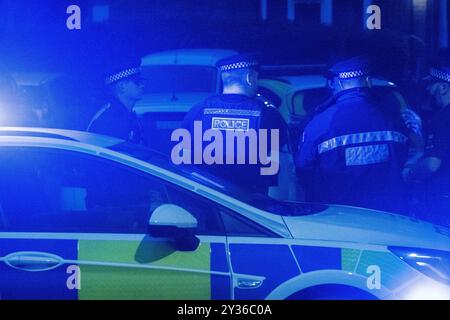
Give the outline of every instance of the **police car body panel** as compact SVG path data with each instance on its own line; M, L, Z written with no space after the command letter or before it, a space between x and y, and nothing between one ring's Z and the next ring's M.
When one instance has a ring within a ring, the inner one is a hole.
M414 293L425 289L448 294L450 288L432 279L409 265L392 252L390 246L406 246L421 249L436 249L448 253L449 241L444 232L437 232L434 226L393 215L357 208L338 206L320 206L310 214L306 213L294 216L294 213L263 210L245 202L229 194L226 188L219 183L209 184L206 177L183 174L114 150L118 143L117 139L65 130L30 128L3 128L0 132L0 155L15 147L21 153L31 148L36 151L44 150L69 151L105 161L105 166L118 163L185 190L186 194L197 195L243 219L246 228L215 235L199 234L200 244L194 251L178 251L168 239L141 233L125 233L69 232L25 230L7 230L6 207L2 207L0 225L0 296L4 299L91 299L95 298L116 299L283 299L296 296L312 287L337 284L355 289L377 298L415 298ZM372 282L377 266L381 272L380 284Z
M310 216L294 217L284 217L285 222L294 238L299 239L311 240L332 241L351 243L362 243L383 246L408 246L441 250L448 250L450 247L450 237L437 232L434 225L423 221L385 212L363 209L355 207L339 206L335 205L322 212ZM327 226L327 229L323 229L324 222Z

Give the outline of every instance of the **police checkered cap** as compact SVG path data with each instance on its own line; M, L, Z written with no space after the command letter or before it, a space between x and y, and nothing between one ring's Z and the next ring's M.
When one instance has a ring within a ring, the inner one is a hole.
M138 74L141 72L141 68L139 67L135 67L133 68L129 68L113 74L107 77L106 76L105 83L107 85L109 85L121 80L125 79Z
M366 76L369 74L368 71L364 70L356 70L354 71L342 72L337 74L339 78L344 79L349 79L359 77Z
M436 79L450 83L450 68L441 67L437 67L435 68L431 68L429 71L430 76Z
M240 55L236 55L229 57L225 58L219 61L218 62L216 66L221 71L227 71L239 69L249 68L256 69L259 67L259 63L255 55L249 54L238 54Z
M341 79L349 79L366 76L370 75L370 64L368 58L363 56L358 56L338 63L333 66L328 70L330 74L337 77Z

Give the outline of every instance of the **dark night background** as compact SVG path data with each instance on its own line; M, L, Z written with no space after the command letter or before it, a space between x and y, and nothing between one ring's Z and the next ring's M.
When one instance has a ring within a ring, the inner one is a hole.
M151 0L145 1L125 0L60 0L26 1L1 0L0 5L0 56L3 67L16 71L100 72L113 57L134 54L142 55L160 50L188 47L232 48L242 51L261 52L264 63L327 63L346 55L368 52L377 56L383 67L379 71L398 81L417 70L417 63L436 52L439 47L439 20L440 0L377 0L373 1L353 0L333 0L332 25L322 25L320 17L320 1L295 1L295 21L288 21L287 14L289 0L267 0L267 18L263 19L261 9L264 0L232 0L222 1L200 0ZM381 8L382 30L368 31L363 28L363 4L378 4ZM66 25L66 9L71 3L81 7L81 30L67 30ZM105 10L109 11L105 20L100 18Z

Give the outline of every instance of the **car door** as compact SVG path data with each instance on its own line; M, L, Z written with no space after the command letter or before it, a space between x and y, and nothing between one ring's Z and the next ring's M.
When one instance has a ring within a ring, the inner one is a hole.
M1 180L1 199L3 223L0 230L0 292L2 298L107 299L226 299L230 297L230 273L226 256L225 237L218 213L212 203L183 189L147 174L112 161L72 151L38 148L1 148L0 153L1 160L13 165L0 168L4 177L11 176L10 180ZM196 217L199 225L194 234L201 240L199 245L194 251L179 251L171 239L151 237L146 230L151 213L159 206L168 202L182 207ZM12 180L18 186L12 188Z
M227 234L227 240L233 283L233 297L237 300L259 300L266 299L269 294L278 286L288 280L300 274L300 270L290 248L291 239L283 238L269 229L237 213L230 210L222 210L221 213L223 221Z

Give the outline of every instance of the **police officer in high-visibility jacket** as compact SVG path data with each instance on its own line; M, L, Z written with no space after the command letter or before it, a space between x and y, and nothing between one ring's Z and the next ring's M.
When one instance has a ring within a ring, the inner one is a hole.
M335 94L330 101L330 105L312 119L305 129L296 158L296 164L300 179L305 184L307 200L316 202L351 205L389 211L402 212L404 203L402 198L404 190L401 174L403 166L407 159L407 140L406 129L401 118L387 115L377 104L371 93L370 62L364 57L355 57L332 66L329 72L329 85Z
M195 134L195 123L201 124L201 135L208 131L222 132L223 140L223 147L224 159L229 160L231 151L226 145L233 140L227 134L231 133L248 135L245 150L245 161L239 165L237 157L241 148L233 146L233 164L227 163L208 165L203 165L202 169L253 192L267 193L269 186L277 184L278 173L263 175L260 170L265 164L260 161L253 163L249 160L261 154L261 148L270 155L271 149L271 130L277 130L278 136L278 148L281 149L287 145L287 126L280 114L274 107L267 105L255 98L258 90L258 77L259 63L254 55L246 54L239 54L220 60L217 64L218 70L221 74L223 85L223 93L214 95L210 97L193 107L186 116L184 122L184 127L188 129L192 135ZM254 132L258 144L255 149L251 145L250 131ZM267 129L267 139L261 139L259 129ZM261 145L267 143L265 147Z

